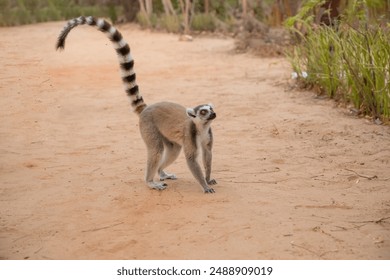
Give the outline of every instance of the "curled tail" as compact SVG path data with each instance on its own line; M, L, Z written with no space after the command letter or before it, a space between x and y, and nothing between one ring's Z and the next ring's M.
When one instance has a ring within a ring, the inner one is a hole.
M111 40L117 53L121 71L121 77L127 94L130 98L132 102L132 107L137 114L140 114L146 106L142 97L139 92L138 86L136 83L136 75L134 71L134 61L130 53L130 48L126 41L123 38L120 32L113 26L105 20L99 18L97 19L91 16L87 17L81 16L68 21L68 22L61 32L57 40L56 49L64 49L66 37L73 28L79 25L87 24L95 27L102 32L106 33L107 37Z

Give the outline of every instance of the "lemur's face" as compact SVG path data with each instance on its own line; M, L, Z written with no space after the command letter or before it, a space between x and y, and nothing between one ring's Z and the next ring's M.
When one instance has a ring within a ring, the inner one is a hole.
M200 105L194 108L188 108L187 110L187 114L188 116L197 120L201 122L207 123L207 122L211 121L216 118L216 113L214 112L214 108L212 104L203 104L205 105Z

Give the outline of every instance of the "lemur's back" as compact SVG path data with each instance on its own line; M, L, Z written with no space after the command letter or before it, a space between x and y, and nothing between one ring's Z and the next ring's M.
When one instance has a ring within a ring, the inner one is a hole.
M140 115L140 127L144 124L151 124L158 129L161 134L169 140L181 145L183 144L182 142L185 124L188 120L188 117L186 113L186 108L178 104L169 102L160 102L148 106Z

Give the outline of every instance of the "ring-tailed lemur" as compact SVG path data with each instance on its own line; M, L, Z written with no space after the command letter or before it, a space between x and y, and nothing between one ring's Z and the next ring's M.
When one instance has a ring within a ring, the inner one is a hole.
M125 91L132 101L132 106L139 118L139 124L141 135L147 147L146 183L152 188L162 190L166 188L166 182L154 182L154 177L157 172L161 181L168 179L176 179L176 175L167 173L163 170L177 158L183 145L187 164L193 175L203 188L205 193L212 193L216 191L209 186L217 183L214 179L210 179L211 171L213 138L210 124L216 117L213 105L209 104L200 105L193 108L186 108L178 104L169 102L162 102L147 106L139 92L136 82L136 75L134 71L134 61L130 53L130 48L118 30L105 20L81 16L68 22L60 34L56 45L57 49L64 49L66 37L75 26L86 24L93 26L105 33L112 42L117 53L120 65L122 81L125 87ZM200 153L202 157L205 170L205 177L197 159Z

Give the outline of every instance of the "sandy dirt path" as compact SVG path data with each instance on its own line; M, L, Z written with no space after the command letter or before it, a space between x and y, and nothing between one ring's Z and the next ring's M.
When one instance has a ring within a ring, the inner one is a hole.
M212 126L215 134L213 176L218 181L215 194L204 194L188 170L183 155L168 169L180 178L163 191L150 190L143 182L146 151L138 130L137 117L132 111L121 84L116 56L110 43L104 35L90 27L79 27L71 32L64 52L55 52L54 44L64 22L0 29L0 184L0 259L390 259L390 129L348 115L345 109L338 108L330 101L318 99L311 93L285 90L291 72L288 63L282 58L263 59L247 54L235 54L233 40L217 38L197 38L192 42L180 42L177 36L143 31L132 25L121 25L120 29L132 48L139 85L148 104L164 100L175 101L188 107L207 102L215 104L218 117Z

